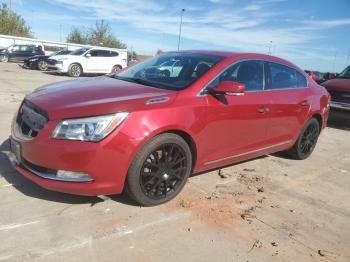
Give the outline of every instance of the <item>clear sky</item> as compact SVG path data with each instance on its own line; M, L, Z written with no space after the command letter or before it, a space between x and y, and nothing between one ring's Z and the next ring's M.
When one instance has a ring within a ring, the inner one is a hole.
M215 0L170 0L46 0L12 0L13 9L23 16L31 27L35 37L50 40L60 40L60 24L62 29L61 39L64 41L72 26L90 27L98 19L105 19L111 25L113 33L135 51L141 54L154 54L158 49L169 50L176 50L179 30L180 12L184 7L181 49L208 49L268 53L270 48L273 55L285 58L305 69L310 69L326 71L340 71L345 67L347 58L350 53L350 0ZM0 2L6 3L10 0L0 0Z

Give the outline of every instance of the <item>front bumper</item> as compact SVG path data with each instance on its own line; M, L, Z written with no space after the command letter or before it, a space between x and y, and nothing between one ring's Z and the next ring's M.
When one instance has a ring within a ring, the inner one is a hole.
M58 72L62 72L66 73L67 71L67 69L62 65L64 64L58 63L54 64L48 64L48 69L51 70Z
M23 68L32 69L37 69L37 61L34 61L24 60L23 64Z
M118 194L123 191L125 178L132 159L132 154L135 150L136 145L129 141L127 137L116 131L106 138L98 143L51 139L51 132L57 123L50 120L34 139L27 139L19 136L13 130L11 139L15 140L20 146L20 162L15 161L19 158L10 153L10 159L17 171L40 186L50 190L79 195L90 195L88 196ZM58 179L52 171L65 170L76 172L80 172L88 174L91 180L76 180Z
M346 103L342 102L331 101L330 107L331 106L333 108L341 109L350 110L350 103Z

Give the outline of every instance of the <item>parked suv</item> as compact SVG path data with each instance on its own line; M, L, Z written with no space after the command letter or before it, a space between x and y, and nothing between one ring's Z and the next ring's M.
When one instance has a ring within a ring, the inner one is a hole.
M322 84L328 91L330 93L331 97L331 107L350 110L350 66L346 67L341 73L334 78L323 83Z
M45 55L42 46L28 45L13 45L4 49L0 49L0 61L2 62L15 61L24 61L26 58L37 55Z
M68 75L74 77L78 77L85 73L105 74L118 71L127 66L127 50L121 50L102 48L80 48L65 56L53 56L48 60L49 68L55 70L59 73L68 73Z
M13 120L10 157L19 172L44 188L81 195L104 195L121 193L126 188L129 195L139 203L147 206L161 204L175 197L182 189L191 173L197 173L280 151L287 151L294 159L305 159L313 152L320 132L326 126L329 110L330 97L325 89L309 79L300 68L282 59L268 55L202 51L182 51L165 53L135 65L119 73L96 78L61 82L44 86L27 95ZM172 72L163 63L177 61L178 68Z

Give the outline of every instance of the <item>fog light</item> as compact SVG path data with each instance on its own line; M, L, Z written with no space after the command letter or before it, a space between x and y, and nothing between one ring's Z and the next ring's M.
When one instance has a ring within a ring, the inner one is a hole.
M58 170L56 176L61 179L63 180L81 182L86 182L94 180L87 174L82 172L77 172L61 170Z

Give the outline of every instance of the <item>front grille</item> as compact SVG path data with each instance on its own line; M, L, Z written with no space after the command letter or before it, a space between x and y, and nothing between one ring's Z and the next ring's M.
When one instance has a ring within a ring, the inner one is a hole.
M332 98L333 99L337 99L346 100L350 101L350 92L336 91L330 90L329 92Z
M22 104L19 111L16 121L18 128L24 136L29 137L36 137L41 129L44 127L48 120L48 117L45 111L33 104L25 100Z
M53 59L48 59L46 60L49 65L55 65L57 62L57 60Z
M57 172L56 170L51 169L36 165L30 162L23 158L21 158L21 164L20 164L23 168L28 169L36 174L43 174L47 175L56 176Z

